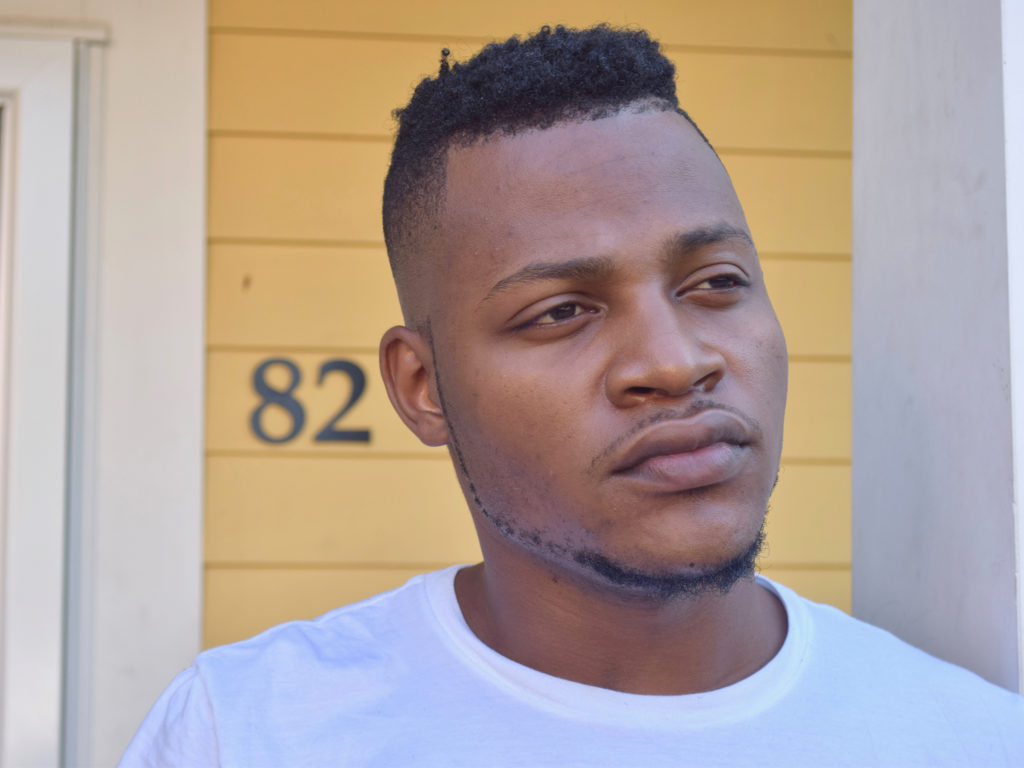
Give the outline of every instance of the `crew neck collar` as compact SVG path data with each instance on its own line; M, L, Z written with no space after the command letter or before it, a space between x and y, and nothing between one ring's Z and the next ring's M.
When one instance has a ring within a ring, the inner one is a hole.
M812 643L812 627L806 606L800 597L784 586L758 575L757 582L777 595L786 610L788 626L786 638L781 648L768 663L751 675L726 687L701 693L678 695L652 695L627 693L583 684L549 675L518 663L501 655L479 640L466 623L455 594L454 575L464 566L458 565L428 575L423 585L443 641L458 658L476 674L513 696L531 705L556 711L564 716L578 717L620 726L634 724L647 728L668 727L703 727L752 717L771 706L793 687L808 659Z

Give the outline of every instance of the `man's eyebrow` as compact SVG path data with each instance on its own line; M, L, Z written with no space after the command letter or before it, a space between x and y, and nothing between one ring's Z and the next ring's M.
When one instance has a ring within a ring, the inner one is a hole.
M688 230L669 238L666 249L667 254L673 259L685 256L703 247L731 239L740 239L753 246L753 241L748 230L723 222L712 225Z
M497 282L480 303L485 302L514 285L550 280L594 279L604 276L614 270L614 261L606 257L586 257L557 262L539 262L530 264Z
M614 270L614 261L607 257L588 257L556 262L538 262L531 264L500 280L492 287L481 302L485 302L514 285L550 280L569 279L593 279L606 276ZM753 242L748 230L723 222L712 225L688 230L670 238L666 249L668 257L674 260L687 255L705 246L731 239L740 239L753 246Z

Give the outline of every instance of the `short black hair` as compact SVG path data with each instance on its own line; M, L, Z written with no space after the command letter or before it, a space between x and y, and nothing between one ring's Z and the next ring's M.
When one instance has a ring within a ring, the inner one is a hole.
M707 143L707 139L686 112L679 108L674 81L675 66L661 52L658 44L643 30L613 28L603 24L583 30L544 26L534 35L489 44L467 62L449 64L449 51L444 48L438 76L421 80L407 106L393 112L399 124L383 195L383 225L389 260L404 305L402 269L419 225L439 211L445 178L446 152L451 145L462 146L495 134L512 135L528 129L547 128L559 122L601 119L632 105L665 111L673 110L684 116Z

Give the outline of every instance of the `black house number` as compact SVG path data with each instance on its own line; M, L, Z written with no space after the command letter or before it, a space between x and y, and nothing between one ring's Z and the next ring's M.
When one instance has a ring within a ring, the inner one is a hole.
M293 394L301 381L300 369L293 360L283 357L265 359L252 372L252 387L261 400L251 414L249 421L252 432L261 441L272 444L282 444L294 440L302 431L306 422L305 408ZM351 391L347 399L335 413L321 426L313 438L314 442L337 442L370 443L370 429L344 429L339 423L364 394L366 382L365 372L356 362L343 359L328 359L320 365L316 384L321 387L328 376L335 373L347 377L351 385ZM263 415L269 408L278 408L286 412L290 420L290 427L284 434L275 436L267 433L263 425ZM276 388L267 381L267 373L273 367L283 367L288 373L288 384L282 388Z

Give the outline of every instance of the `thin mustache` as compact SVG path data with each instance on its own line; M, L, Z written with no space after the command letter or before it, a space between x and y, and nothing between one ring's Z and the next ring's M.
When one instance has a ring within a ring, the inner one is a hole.
M693 401L686 408L663 410L650 414L639 421L628 431L617 438L590 462L590 471L617 452L623 445L645 429L662 421L679 420L690 418L706 410L719 410L727 412L742 420L751 432L753 437L759 442L763 440L763 432L760 425L756 420L737 408L706 399Z

